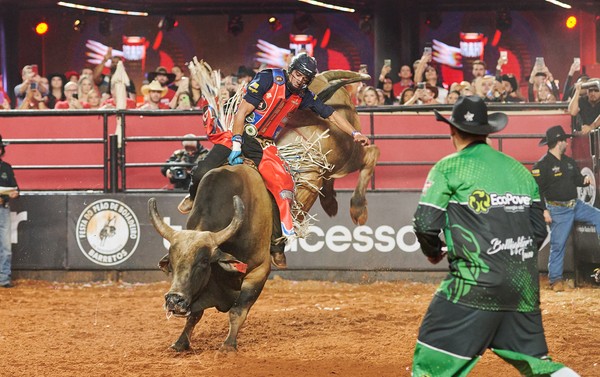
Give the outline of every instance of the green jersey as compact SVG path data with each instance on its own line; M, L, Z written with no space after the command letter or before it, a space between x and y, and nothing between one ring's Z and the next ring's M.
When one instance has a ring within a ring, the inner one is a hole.
M477 142L437 162L428 175L414 218L414 228L424 254L431 257L440 255L443 245L440 234L443 230L451 270L435 294L447 300L482 310L531 312L539 309L539 279L537 265L537 252L547 233L544 221L538 186L528 170L519 162L481 142Z

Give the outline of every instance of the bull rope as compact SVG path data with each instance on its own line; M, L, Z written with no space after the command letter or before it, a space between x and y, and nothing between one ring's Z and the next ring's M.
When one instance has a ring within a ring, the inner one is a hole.
M330 151L323 153L321 147L321 140L330 137L329 132L329 128L321 133L314 132L310 137L306 139L298 135L293 142L282 146L278 146L279 155L287 164L295 185L295 187L304 187L322 196L321 189L316 183L323 179L331 179L326 175L333 170L334 166L328 162L327 155ZM292 214L295 233L297 238L305 238L308 234L309 228L314 221L318 221L315 215L311 215L307 212L303 210L303 203L299 202L295 194L291 210Z

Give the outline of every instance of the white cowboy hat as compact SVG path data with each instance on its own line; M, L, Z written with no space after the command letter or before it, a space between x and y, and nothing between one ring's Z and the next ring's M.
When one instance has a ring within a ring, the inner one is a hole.
M167 94L168 90L168 88L164 87L162 87L160 83L156 80L153 80L150 84L142 86L141 91L143 95L147 95L151 91L160 91L161 93L161 97L163 97Z

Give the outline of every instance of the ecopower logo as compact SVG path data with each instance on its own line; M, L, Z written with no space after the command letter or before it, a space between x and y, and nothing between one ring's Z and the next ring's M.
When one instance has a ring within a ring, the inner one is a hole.
M76 224L77 242L82 253L92 262L104 266L114 266L122 263L132 256L139 244L140 228L139 222L134 212L125 204L115 199L101 199L90 204L83 210Z

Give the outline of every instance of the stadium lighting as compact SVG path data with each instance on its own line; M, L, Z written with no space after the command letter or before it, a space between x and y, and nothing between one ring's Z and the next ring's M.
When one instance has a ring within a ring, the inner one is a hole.
M143 12L123 10L119 10L107 8L102 8L89 6L78 4L68 2L58 1L57 5L71 8L89 11L93 11L113 14L135 16L148 16L148 12Z
M330 9L342 11L351 13L355 12L355 9L351 8L343 7L326 3L324 2L312 0L298 0L298 1L313 5L322 7Z
M553 4L567 9L571 9L572 8L571 5L562 2L557 0L544 0L546 1Z

